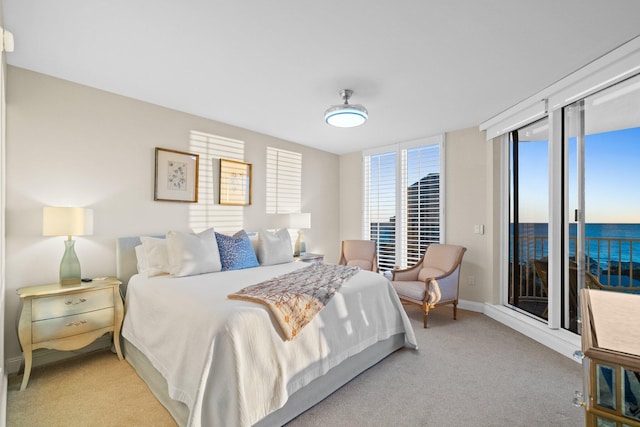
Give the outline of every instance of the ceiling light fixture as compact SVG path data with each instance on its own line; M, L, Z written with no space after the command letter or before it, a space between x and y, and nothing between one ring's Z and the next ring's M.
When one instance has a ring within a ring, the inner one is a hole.
M365 107L361 105L354 105L348 104L348 100L353 94L353 90L345 89L339 92L345 104L336 105L332 106L325 111L325 122L332 126L345 128L358 126L366 122L368 118L368 113Z

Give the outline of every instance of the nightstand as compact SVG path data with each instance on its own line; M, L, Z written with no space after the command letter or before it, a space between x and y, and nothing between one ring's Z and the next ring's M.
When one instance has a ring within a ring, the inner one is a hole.
M119 291L120 281L113 276L75 285L48 284L21 288L16 291L23 303L18 326L19 339L24 353L25 367L21 390L26 388L32 366L32 352L37 349L44 348L66 351L76 350L86 346L108 332L113 332L113 339L119 360L123 359L119 338L124 312L122 300Z
M320 254L307 253L294 258L296 259L294 260L298 261L310 263L323 263L324 261L324 255Z

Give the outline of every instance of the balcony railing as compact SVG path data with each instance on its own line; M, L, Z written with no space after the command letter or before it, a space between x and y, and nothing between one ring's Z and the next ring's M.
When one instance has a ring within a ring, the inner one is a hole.
M640 239L618 238L587 237L585 240L586 268L597 280L609 290L634 291L640 291ZM519 241L519 262L511 264L511 268L519 268L517 276L511 270L511 296L516 295L523 300L547 300L547 290L534 267L534 260L546 260L548 256L548 236L520 236ZM575 259L577 239L573 236L569 243L569 255L571 260ZM509 247L513 247L513 239Z

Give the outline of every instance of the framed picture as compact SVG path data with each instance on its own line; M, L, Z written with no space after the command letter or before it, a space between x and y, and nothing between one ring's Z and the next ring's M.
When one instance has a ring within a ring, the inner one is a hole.
M159 201L166 201L187 202L194 203L198 201L198 189L199 155L190 153L160 148L155 148L155 181L154 200Z
M251 164L238 161L225 159L220 159L219 188L219 203L222 205L229 205L242 206L251 204L251 186L252 166Z

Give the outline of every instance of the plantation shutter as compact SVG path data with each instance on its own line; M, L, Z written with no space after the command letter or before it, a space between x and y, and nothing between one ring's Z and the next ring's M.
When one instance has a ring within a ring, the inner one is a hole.
M397 156L395 151L368 156L364 156L364 164L365 198L363 207L364 219L364 238L376 241L378 250L378 265L381 270L392 270L396 264L396 162Z
M430 243L440 243L444 232L443 213L444 185L443 180L444 136L440 135L416 141L367 151L363 153L363 173L364 189L363 212L363 238L377 241L378 247L379 268L383 271L395 268L406 268L417 263Z
M440 152L438 143L403 150L403 186L405 190L403 200L405 217L403 222L405 231L402 235L406 240L403 245L406 249L406 265L413 265L420 260L427 246L431 243L438 243L440 239Z

